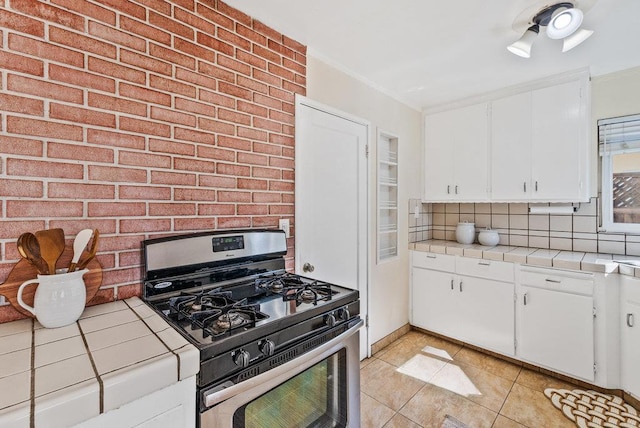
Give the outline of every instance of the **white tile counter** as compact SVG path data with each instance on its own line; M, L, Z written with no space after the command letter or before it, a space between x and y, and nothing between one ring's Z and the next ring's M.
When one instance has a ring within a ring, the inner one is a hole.
M43 328L36 320L28 319L0 324L0 426L28 427L33 423L37 426L71 426L103 414L188 378L192 378L199 370L199 351L138 298L134 298L88 307L77 322L68 326L54 329Z

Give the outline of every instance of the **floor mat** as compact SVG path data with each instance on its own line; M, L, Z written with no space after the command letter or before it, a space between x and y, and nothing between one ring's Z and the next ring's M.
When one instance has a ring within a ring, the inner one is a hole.
M563 414L581 428L591 428L601 427L610 428L614 427L633 428L640 427L640 418L636 410L619 397L600 393L595 391L557 389L549 388L544 391L545 396L549 398L555 407L561 410Z

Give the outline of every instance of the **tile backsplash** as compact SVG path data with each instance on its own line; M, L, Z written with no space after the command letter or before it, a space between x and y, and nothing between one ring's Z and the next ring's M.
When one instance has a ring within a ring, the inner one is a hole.
M409 200L409 242L416 242L429 239L435 239L455 241L455 229L459 222L474 222L477 230L488 227L497 230L500 236L500 245L504 245L572 251L619 254L640 256L640 235L598 232L599 217L598 198L592 198L588 203L572 204L577 207L577 212L569 215L529 214L529 206L546 206L550 204L504 203L424 203L416 199ZM418 217L414 214L418 209Z

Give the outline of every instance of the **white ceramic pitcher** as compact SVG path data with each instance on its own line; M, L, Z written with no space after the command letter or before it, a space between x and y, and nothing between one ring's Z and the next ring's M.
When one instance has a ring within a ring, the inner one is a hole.
M46 328L55 328L65 326L77 321L85 308L86 298L86 288L83 276L89 269L84 269L76 272L51 275L38 275L36 279L26 281L19 287L17 295L18 304L36 316L37 320ZM39 284L35 292L33 308L26 304L21 297L25 287L35 283Z

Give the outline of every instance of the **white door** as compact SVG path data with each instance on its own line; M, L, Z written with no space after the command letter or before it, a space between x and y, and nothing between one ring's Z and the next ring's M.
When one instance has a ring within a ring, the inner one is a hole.
M358 290L360 294L360 316L366 320L368 304L367 286L368 282L368 210L367 200L368 188L367 179L368 175L367 152L369 129L367 122L350 116L302 97L296 97L296 111L295 202L295 263L296 273ZM360 359L369 356L368 331L366 325L360 332Z

